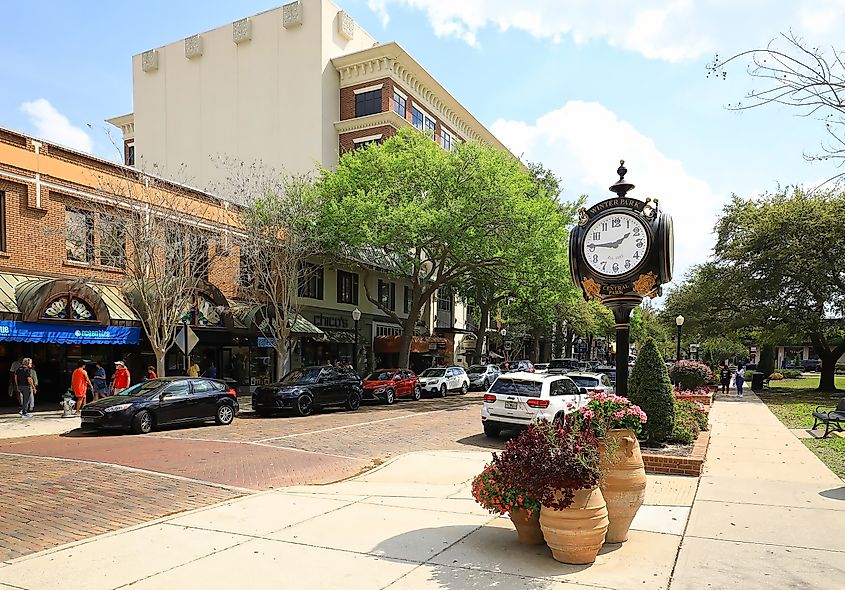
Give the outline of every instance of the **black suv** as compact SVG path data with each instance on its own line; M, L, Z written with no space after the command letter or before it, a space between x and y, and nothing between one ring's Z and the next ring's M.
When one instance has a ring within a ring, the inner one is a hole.
M349 410L358 410L362 397L362 380L352 369L343 369L327 366L296 369L287 374L279 383L258 387L252 397L252 408L258 415L265 416L278 411L291 411L300 416L310 415L315 409L334 406L342 406Z

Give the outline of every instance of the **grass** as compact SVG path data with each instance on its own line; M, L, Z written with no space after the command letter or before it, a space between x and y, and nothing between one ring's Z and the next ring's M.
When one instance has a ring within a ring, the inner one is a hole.
M765 392L757 394L781 422L791 429L810 429L813 425L812 412L819 406L834 408L841 397L845 397L843 392L833 394L816 392L813 388L818 387L819 376L808 377L771 382L772 387L767 388ZM840 477L845 478L845 439L832 435L826 439L802 439L803 443ZM845 376L836 376L836 386L845 389Z

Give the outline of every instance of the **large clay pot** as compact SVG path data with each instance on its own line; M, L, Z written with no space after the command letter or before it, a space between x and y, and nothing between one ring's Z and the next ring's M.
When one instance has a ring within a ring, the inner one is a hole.
M508 514L517 531L518 539L520 544L535 545L542 544L545 542L539 522L539 512L533 512L530 517L525 509L515 509Z
M603 440L599 442L600 466L601 471L600 488L606 501L610 524L606 536L606 543L620 543L626 541L631 523L644 500L647 479L637 437L630 429L616 429L608 432L606 438L615 442L608 446ZM613 451L613 456L609 456L607 446Z
M573 504L568 508L559 511L542 506L540 516L540 525L546 542L551 549L555 560L570 564L589 564L594 562L598 552L604 542L609 521L606 505L600 489L595 488L576 491Z

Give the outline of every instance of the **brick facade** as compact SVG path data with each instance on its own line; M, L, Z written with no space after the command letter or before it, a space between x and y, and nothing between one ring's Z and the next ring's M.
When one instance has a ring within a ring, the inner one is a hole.
M341 153L355 149L356 145L354 140L374 135L382 135L381 141L394 136L397 130L393 127L389 125L383 125L369 128L347 133L339 134L339 149Z

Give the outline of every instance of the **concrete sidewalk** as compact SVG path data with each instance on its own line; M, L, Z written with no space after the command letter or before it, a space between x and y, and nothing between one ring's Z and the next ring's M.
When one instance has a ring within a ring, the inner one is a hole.
M63 418L61 409L52 411L37 411L29 418L24 418L18 412L0 414L0 438L14 438L34 436L63 434L80 427L80 417Z
M710 415L712 430L709 452L671 585L672 590L769 588L824 589L845 587L845 489L842 480L835 475L780 422L757 397L749 393L742 399L733 397L717 399Z
M331 485L291 487L262 493L148 523L0 564L0 588L97 590L130 587L136 589L201 588L205 590L241 588L344 589L353 590L438 588L455 589L506 588L510 590L658 589L667 587L697 485L695 478L650 475L647 496L626 544L605 546L594 566L569 566L553 561L546 546L520 546L510 520L489 515L471 500L469 484L491 455L487 452L442 452L406 454L357 478Z

